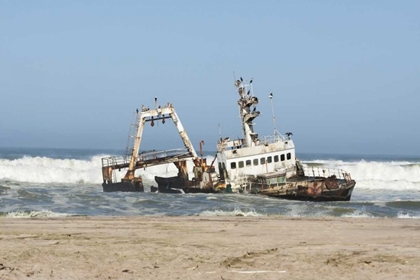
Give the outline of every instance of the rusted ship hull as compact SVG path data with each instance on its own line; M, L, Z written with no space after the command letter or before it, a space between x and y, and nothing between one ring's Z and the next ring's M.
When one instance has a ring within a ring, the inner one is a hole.
M335 180L332 185L330 178L318 178L314 180L306 180L286 183L278 186L263 186L256 184L253 185L252 192L258 194L283 199L305 201L350 201L353 190L356 184L354 180Z
M177 177L163 177L155 176L155 180L159 187L151 187L151 192L168 193L216 193L217 191L212 187L201 187L199 182L189 180L185 180L181 178Z
M144 192L144 188L142 182L134 181L123 181L121 182L109 183L105 182L102 184L104 193L105 192Z
M294 134L288 131L283 136L276 130L272 92L269 96L273 114L274 135L261 137L254 130L254 119L261 115L257 108L259 101L254 94L252 85L253 79L248 82L241 78L233 82L239 94L238 104L242 124L243 138L233 139L221 135L217 145L217 153L209 166L203 156L202 147L205 141L200 141L200 158L197 154L171 102L164 106L160 106L155 96L155 109L143 105L140 110L136 109L135 122L132 124L127 143L126 154L123 158L113 156L102 159L103 191L108 192L120 191L125 192L143 192L142 176L135 176L136 170L163 164L174 164L178 171L177 176L167 178L155 176L157 187L151 187L151 192L170 193L251 193L284 199L322 201L349 201L355 184L349 173L342 170L331 170L324 168L304 167L296 157L294 141L290 137ZM164 124L167 120L172 120L184 144L184 148L159 151L154 150L140 151L143 131L147 122L152 128L158 120ZM116 171L127 169L122 181L118 181ZM188 168L187 161L193 161L193 177L189 180L191 172Z

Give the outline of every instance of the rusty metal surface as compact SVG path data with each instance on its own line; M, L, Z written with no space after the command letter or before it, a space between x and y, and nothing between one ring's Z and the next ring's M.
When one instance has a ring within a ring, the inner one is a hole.
M188 173L186 169L186 164L185 160L189 158L197 158L197 155L185 130L171 103L168 103L165 107L158 106L157 99L155 97L155 109L151 109L148 107L142 106L140 111L136 109L136 119L134 140L131 147L126 147L130 152L127 157L122 160L112 157L102 159L102 173L104 182L114 182L115 180L113 172L115 170L127 169L126 173L123 180L128 181L134 181L139 180L139 177L135 177L135 170L141 168L162 164L173 163L178 167L180 177L188 179ZM161 120L163 124L166 119L172 119L177 129L186 149L186 152L168 154L168 150L160 154L156 153L152 154L139 154L143 131L146 123L149 122L153 127L155 122Z
M349 180L333 178L318 178L314 180L309 177L300 178L302 179L275 186L271 186L258 183L253 183L254 193L275 197L288 199L301 200L326 201L338 201L342 200L345 201L349 200L355 184L355 180Z
M114 170L128 169L123 182L138 186L143 183L141 177L134 177L135 170L161 164L173 163L178 169L177 176L165 178L158 176L154 177L159 187L154 187L152 191L181 193L196 192L201 193L224 192L230 190L250 192L268 196L288 199L321 201L326 200L349 200L355 184L349 173L341 170L336 170L313 168L304 168L295 155L295 147L291 137L292 133L286 133L287 138L278 133L275 127L274 108L273 112L274 135L260 138L254 130L253 120L261 114L256 109L259 99L253 95L252 84L252 79L248 84L241 78L234 82L240 97L238 101L240 116L242 121L243 139L220 138L217 147L217 154L209 166L203 156L203 149L204 141L200 141L200 158L197 154L173 106L169 103L163 107L159 106L155 97L155 109L142 106L141 111L137 113L135 139L127 159L121 160L114 158L106 158L102 160L102 173L105 185L114 182ZM184 144L185 148L184 152L164 151L155 151L139 154L143 131L145 123L149 123L152 127L158 120L164 123L166 119L172 119ZM235 170L237 162L254 159L261 156L274 157L275 166L271 165L269 170L266 162L263 169L258 166L263 166L262 159L260 165L253 163L253 168L241 173ZM187 160L192 160L194 177L190 179L187 167ZM217 157L219 164L218 174L213 165ZM128 190L132 185L125 185L121 187ZM273 96L270 92L270 101ZM287 154L287 160L283 159Z

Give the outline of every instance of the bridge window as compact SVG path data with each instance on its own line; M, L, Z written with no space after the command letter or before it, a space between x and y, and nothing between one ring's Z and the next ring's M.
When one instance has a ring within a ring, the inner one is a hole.
M290 160L291 158L291 153L287 153L287 160Z
M251 166L251 160L246 160L246 166Z
M267 163L271 163L272 162L272 158L270 155L267 159Z
M285 159L285 155L283 153L281 156L281 161L284 161Z
M280 156L276 155L274 157L274 162L278 162L279 161L279 157Z
M265 158L261 158L260 160L260 164L265 164Z
M244 166L244 161L240 161L238 162L239 168L243 168Z
M258 159L254 159L253 162L253 163L254 166L258 165L258 161L259 163Z
M236 162L231 162L231 169L236 169Z

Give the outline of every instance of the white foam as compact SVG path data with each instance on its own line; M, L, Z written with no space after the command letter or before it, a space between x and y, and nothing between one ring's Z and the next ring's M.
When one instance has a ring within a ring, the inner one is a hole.
M232 211L213 210L215 211L204 211L198 215L201 216L235 216L254 217L258 217L267 216L256 212L255 210L251 210L246 212L239 210L241 209L236 209Z
M352 177L357 178L360 180L367 180L394 181L403 181L415 183L420 183L420 165L402 165L395 162L373 162L361 161L355 164L346 164L344 163L339 167L351 173Z
M365 212L366 211L361 210L358 210L354 211L354 212L350 214L346 214L342 215L342 217L351 218L370 218L374 217L370 214Z
M420 216L415 216L411 215L408 213L407 213L400 211L397 216L397 218L408 219L420 219Z
M352 176L356 181L356 188L360 189L379 190L396 190L401 191L416 190L420 190L420 183L416 182L417 183L409 182L402 180L398 181L398 180L394 181L372 180L360 180Z
M28 212L22 211L10 212L6 214L6 218L44 218L59 217L63 217L70 216L72 215L61 213L57 213L47 210L42 210L40 211L32 211Z
M64 159L54 159L46 157L26 157L13 160L0 159L0 179L6 179L21 182L46 183L102 183L101 164L101 156L95 156L88 160Z

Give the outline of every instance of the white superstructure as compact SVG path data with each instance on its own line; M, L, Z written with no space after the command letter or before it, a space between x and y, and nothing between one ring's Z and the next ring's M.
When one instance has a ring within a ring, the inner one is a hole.
M249 177L254 177L261 174L275 172L284 172L286 178L296 175L296 166L295 147L293 141L290 137L291 133L286 137L282 135L274 128L274 135L260 138L253 128L254 125L253 120L261 114L255 109L259 99L253 95L252 88L252 78L248 85L241 77L240 79L235 81L235 85L238 91L240 97L238 101L239 110L242 124L243 138L232 140L228 138L220 139L218 143L217 157L220 177L226 184L230 184L233 191L247 188L247 184ZM274 96L270 92L270 99Z

